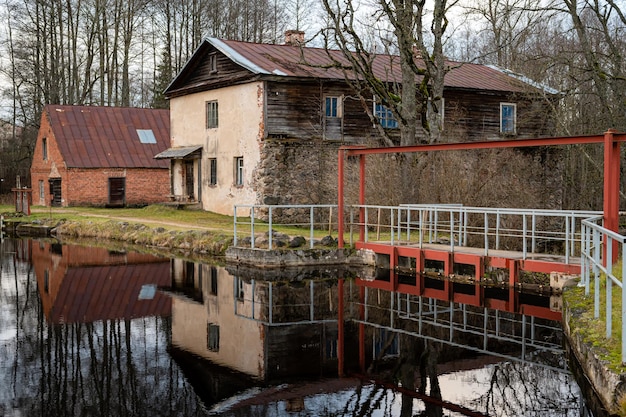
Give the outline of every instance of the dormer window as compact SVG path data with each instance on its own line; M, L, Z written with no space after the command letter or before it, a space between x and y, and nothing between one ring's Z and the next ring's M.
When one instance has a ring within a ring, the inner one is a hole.
M215 53L211 53L210 55L209 53L208 60L209 72L212 73L218 72L217 71L217 54Z

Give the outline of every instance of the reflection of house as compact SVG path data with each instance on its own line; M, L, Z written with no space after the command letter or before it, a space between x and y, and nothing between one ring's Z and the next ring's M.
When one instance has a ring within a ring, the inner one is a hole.
M31 180L34 204L60 206L84 205L109 206L140 205L165 201L170 193L168 163L152 158L158 153L169 147L169 110L81 106L48 105L44 109L31 167Z
M129 252L112 252L102 248L86 247L38 242L34 241L32 247L32 261L36 275L44 314L51 323L85 323L103 320L128 319L151 316L169 316L171 311L171 301L167 295L157 291L157 287L169 286L170 280L169 261L149 255Z
M171 160L172 194L200 201L204 209L231 215L235 204L292 204L327 203L335 200L337 148L344 143L365 143L379 135L379 128L373 124L362 103L345 80L346 73L330 60L345 61L340 51L298 46L304 38L301 32L289 32L289 45L257 44L211 38L205 40L166 90L166 96L170 99L172 148L157 156ZM552 124L549 110L537 99L529 98L528 92L539 93L536 88L496 68L475 64L447 62L451 69L445 78L444 105L439 112L444 133L456 141L544 135L549 134ZM393 139L399 139L398 124L389 110L373 95L365 101L372 116ZM376 55L375 70L379 79L391 83L401 80L397 56Z
M224 268L187 262L180 260L172 260L173 280L173 291L183 296L174 296L172 308L172 345L215 363L265 381L292 376L337 374L337 328L336 281L310 281L293 283L244 280L230 275Z

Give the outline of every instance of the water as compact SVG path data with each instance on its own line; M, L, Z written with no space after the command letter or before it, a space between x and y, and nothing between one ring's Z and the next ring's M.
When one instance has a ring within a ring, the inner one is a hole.
M257 271L195 263L125 251L66 245L41 241L4 239L0 253L0 416L412 416L416 415L439 416L483 415L498 416L591 416L582 393L571 374L562 350L562 336L557 322L431 298L389 293L360 278L337 279L339 271L314 271L297 281L268 275ZM338 368L342 367L347 377L337 378ZM344 326L338 326L337 315L342 314Z

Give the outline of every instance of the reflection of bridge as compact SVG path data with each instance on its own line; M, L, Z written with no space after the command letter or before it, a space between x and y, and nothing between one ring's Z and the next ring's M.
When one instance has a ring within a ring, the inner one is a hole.
M359 297L360 317L356 321L361 325L359 331L360 339L364 338L364 326L370 326L399 334L406 334L510 360L536 363L537 354L546 352L551 355L563 355L561 339L560 311L552 311L548 305L550 297L528 295L506 289L498 289L483 293L484 287L472 286L478 292L476 297L465 297L463 293L469 288L456 288L460 301L448 301L450 292L454 295L455 284L446 280L439 285L435 279L430 283L422 276L417 281L423 281L420 291L398 292L391 290L382 302L379 289L389 290L394 280L387 281L357 279L357 285L361 288ZM503 343L510 348L515 345L517 355L509 351L503 353L500 349ZM555 369L567 373L567 364L559 363Z

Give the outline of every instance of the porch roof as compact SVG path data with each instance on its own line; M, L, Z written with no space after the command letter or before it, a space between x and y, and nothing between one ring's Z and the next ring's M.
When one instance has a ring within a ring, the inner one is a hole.
M176 147L170 148L154 156L155 159L200 159L201 157L202 146L190 146L186 147Z

